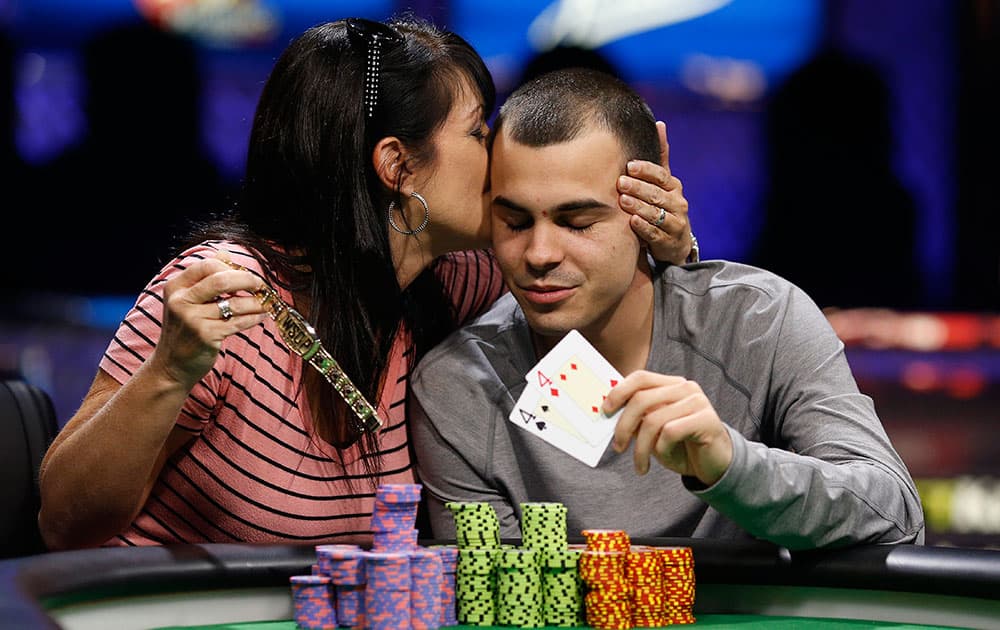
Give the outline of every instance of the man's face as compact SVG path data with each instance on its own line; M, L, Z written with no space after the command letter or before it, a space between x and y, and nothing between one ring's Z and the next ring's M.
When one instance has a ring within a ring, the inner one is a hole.
M494 141L491 166L492 226L494 249L505 279L536 334L557 340L574 327L590 339L604 338L610 328L616 329L633 306L626 298L639 277L640 260L646 260L637 238L629 225L629 215L619 208L616 182L626 163L619 141L609 132L593 126L571 142L536 148L515 143L501 130Z

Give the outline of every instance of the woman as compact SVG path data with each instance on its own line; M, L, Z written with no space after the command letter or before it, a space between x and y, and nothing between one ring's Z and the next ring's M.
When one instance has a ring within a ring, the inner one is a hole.
M196 231L190 245L148 285L110 343L89 393L48 451L42 466L40 527L50 549L185 542L333 542L368 533L376 485L413 482L405 417L407 374L416 357L462 321L485 309L504 289L488 251L486 118L494 107L494 86L484 62L464 40L415 19L382 24L353 18L314 27L290 45L276 63L260 97L251 135L242 202L230 216ZM686 205L677 182L664 168L644 162L635 173L656 185L633 181L630 213L654 254L664 260L682 260L690 248ZM288 308L300 313L316 330L305 331Z

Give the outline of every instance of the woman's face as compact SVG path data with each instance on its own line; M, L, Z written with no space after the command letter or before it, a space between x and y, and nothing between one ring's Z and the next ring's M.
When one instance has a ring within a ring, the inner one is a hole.
M433 161L426 168L426 179L418 178L414 189L424 196L430 208L430 226L438 253L490 246L490 220L487 197L489 162L487 143L488 128L485 122L486 113L477 93L468 81L462 81L459 93L446 120L431 139L435 153Z

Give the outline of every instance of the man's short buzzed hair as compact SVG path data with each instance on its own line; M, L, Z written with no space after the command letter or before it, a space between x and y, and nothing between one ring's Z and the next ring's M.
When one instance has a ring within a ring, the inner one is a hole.
M572 141L590 126L595 125L612 133L620 142L626 159L638 159L659 163L660 147L653 113L643 99L623 81L607 73L587 68L568 68L546 73L528 81L514 91L506 100L499 112L494 124L495 134L502 132L517 143L534 147L541 147Z

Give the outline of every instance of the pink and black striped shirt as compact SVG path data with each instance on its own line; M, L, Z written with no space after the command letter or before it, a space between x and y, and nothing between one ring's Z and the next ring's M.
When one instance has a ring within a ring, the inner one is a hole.
M263 324L225 339L214 367L191 392L176 422L195 437L167 462L146 503L132 524L105 546L150 545L180 542L327 543L368 533L375 495L356 446L343 451L343 462L329 455L333 450L314 436L306 403L298 393L304 362L283 345L272 320L266 319ZM99 366L119 382L124 384L152 352L161 332L164 283L194 262L226 250L231 260L263 276L259 263L245 249L232 243L212 241L187 250L165 267L143 292L118 329ZM413 363L413 347L405 330L393 344L382 399L375 403L383 422L377 455L382 460L381 473L374 483L412 483L414 478L405 413L409 374ZM435 270L456 306L462 322L487 308L505 289L492 256L479 250L449 254L437 261ZM291 304L291 295L278 287L283 299Z

